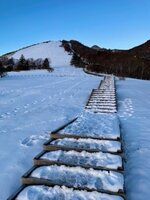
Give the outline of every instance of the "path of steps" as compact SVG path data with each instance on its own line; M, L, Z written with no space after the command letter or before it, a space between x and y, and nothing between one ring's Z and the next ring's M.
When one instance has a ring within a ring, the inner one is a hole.
M85 107L85 109L92 110L93 112L108 113L113 113L117 112L116 103L115 83L113 76L108 76L110 77L105 77L101 82L98 89L93 89L90 97Z
M50 134L50 139L43 144L43 151L38 154L34 159L34 166L22 176L22 186L7 200L37 200L41 199L46 200L50 199L53 200L76 200L74 199L83 200L121 200L125 199L124 186L123 163L123 154L120 131L119 122L116 112L115 82L113 77L106 77L100 84L98 89L93 90L83 113L77 118L71 121L66 125L61 127Z

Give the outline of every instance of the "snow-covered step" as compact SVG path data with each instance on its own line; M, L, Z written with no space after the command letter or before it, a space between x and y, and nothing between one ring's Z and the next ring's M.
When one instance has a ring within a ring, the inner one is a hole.
M116 109L116 106L102 105L98 104L96 105L92 104L94 105L88 105L84 108L89 109L93 108L94 110L94 108L97 109L105 109L112 110Z
M106 100L100 99L102 100L97 99L99 100L89 100L88 103L109 103L116 104L116 101L112 100Z
M116 106L112 105L114 106L106 105L102 105L98 104L96 105L92 104L94 105L87 105L85 108L89 109L87 108L91 109L92 108L99 109L103 109L114 110Z
M117 155L109 154L111 153L95 152L94 153L83 151L79 152L72 150L68 151L60 150L51 150L53 151L46 152L44 151L42 152L34 158L34 164L37 165L50 165L55 164L71 166L79 166L85 168L90 168L104 170L111 170L115 171L122 170L122 160L121 156Z
M116 104L116 99L114 98L92 98L87 102L115 102Z
M95 92L91 95L93 96L97 96L95 95L100 96L105 96L103 95L108 96L115 96L115 93L104 93L106 92L102 93L98 93L96 92L95 94Z
M98 91L93 91L93 94L115 94L115 91L111 91L105 90L106 91L96 90Z
M96 102L92 103L94 102L90 102L86 105L91 106L106 106L115 107L117 105L115 103L103 102Z
M44 144L44 149L47 151L60 149L65 150L70 150L83 151L94 152L98 152L100 151L106 153L111 153L118 154L122 152L121 145L122 144L118 141L106 140L100 140L85 138L87 139L81 138L77 139L73 138L65 138L61 139L51 139Z
M91 168L90 169L86 169L81 167L69 167L62 165L61 166L55 165L50 165L52 166L48 166L34 167L25 174L22 178L22 183L28 185L39 185L41 184L49 186L57 185L61 186L64 185L68 187L72 187L78 189L84 189L93 191L94 190L100 192L107 192L115 194L115 193L122 192L123 194L124 183L124 179L123 174L118 172L110 171L95 170Z
M67 137L80 138L84 138L103 139L115 139L120 138L120 134L119 123L117 115L114 113L115 114L96 113L85 111L78 117L76 121L75 121L56 133L55 132L52 134L51 135L52 138L62 138ZM114 110L110 111L111 112L116 111ZM104 109L100 111L105 111ZM109 113L109 110L106 110L106 111L108 111Z
M96 109L92 108L90 109L91 108L86 109L94 112L97 113L108 113L106 114L111 113L116 113L118 111L116 109L112 110L104 109Z
M115 94L115 91L111 90L94 90L93 93L96 94L104 94L102 93L109 94Z
M104 96L94 97L96 96L91 96L90 100L93 100L91 99L96 100L96 99L99 100L104 100L102 99L107 100L114 100L115 102L116 98L111 96L108 97Z
M94 191L95 192L89 192L85 190L77 190L72 188L68 188L64 186L56 186L52 187L41 185L33 185L29 186L25 186L20 189L15 195L8 199L9 200L24 200L22 199L29 200L33 200L33 194L34 196L34 200L57 200L98 200L123 200L123 197L115 195L107 194Z
M107 94L101 93L103 94L92 94L91 98L92 97L96 97L94 98L99 97L107 97L105 98L110 97L115 97L115 94Z

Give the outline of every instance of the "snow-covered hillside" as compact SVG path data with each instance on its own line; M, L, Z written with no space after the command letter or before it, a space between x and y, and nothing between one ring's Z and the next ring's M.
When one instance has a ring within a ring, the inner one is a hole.
M18 59L19 59L22 54L26 57L24 58L31 58L36 59L40 58L44 59L45 58L49 58L51 62L52 67L61 66L67 66L71 63L70 62L72 56L67 54L69 53L67 52L66 52L62 46L62 42L60 41L48 41L50 42L45 42L28 47L18 51L12 55L13 58Z

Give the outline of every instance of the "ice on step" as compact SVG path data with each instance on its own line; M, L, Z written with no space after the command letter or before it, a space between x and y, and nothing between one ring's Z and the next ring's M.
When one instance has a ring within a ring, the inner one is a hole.
M18 196L16 199L17 200L56 200L122 200L124 199L118 196L114 195L112 195L104 194L96 192L89 192L81 190L81 191L68 188L64 186L60 187L58 186L52 187L44 186L38 185L40 186L29 186L24 189Z
M118 192L119 190L123 190L123 185L124 181L123 176L121 173L110 171L111 172L105 171L95 170L91 168L90 169L86 169L79 167L68 167L61 165L62 166L52 165L50 166L44 166L36 168L31 174L30 177L36 178L40 178L48 180L54 183L55 184L78 188L78 187L83 188L95 189L100 191L101 190L108 190L114 192Z
M119 126L118 118L116 114L110 114L87 112L83 112L81 116L74 122L59 132L61 134L66 134L82 136L86 137L90 137L101 138L99 137L106 138L110 138L115 139L120 137L120 133Z
M87 149L91 150L107 152L107 151L112 152L122 151L121 150L121 143L117 141L101 140L93 139L87 138L89 139L79 138L81 139L68 138L64 138L62 139L58 139L54 140L49 144L54 145L55 145L67 147L72 148Z
M52 151L44 154L41 158L44 159L46 159L51 161L55 161L66 164L79 165L89 166L93 168L96 167L102 167L114 169L118 169L118 167L122 167L122 160L120 156L107 153L98 152L94 153L90 153L85 151L80 152L74 151L69 151L55 150L57 151Z

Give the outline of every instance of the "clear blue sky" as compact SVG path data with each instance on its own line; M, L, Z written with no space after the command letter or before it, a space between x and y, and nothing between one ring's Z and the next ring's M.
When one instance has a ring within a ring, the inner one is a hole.
M58 40L67 39L65 40L75 39L80 41L85 44L90 46L96 44L102 47L111 48L121 48L126 49L144 42L150 38L150 0L0 0L0 54L26 46L35 43L47 40Z

